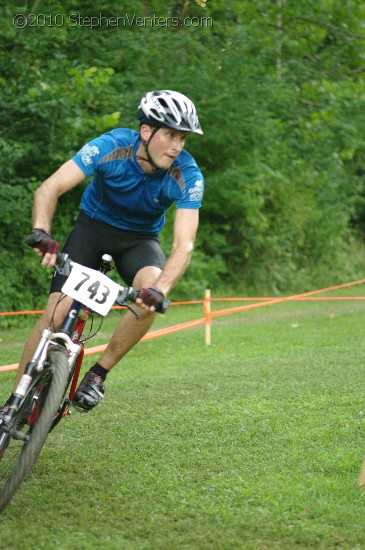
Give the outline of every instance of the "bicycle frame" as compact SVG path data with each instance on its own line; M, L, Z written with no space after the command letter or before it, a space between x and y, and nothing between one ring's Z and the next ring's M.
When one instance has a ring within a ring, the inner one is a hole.
M75 306L80 304L76 317L76 321L73 327L72 342L73 344L77 343L79 347L79 351L76 359L76 363L73 371L72 380L69 392L68 398L69 402L71 402L76 391L77 386L80 372L84 355L84 344L81 340L84 328L88 318L90 311L81 304L75 300L74 301L64 322L63 326L61 327L61 331L65 330L65 325L67 325L70 314L71 311L75 311ZM71 370L72 372L72 365Z

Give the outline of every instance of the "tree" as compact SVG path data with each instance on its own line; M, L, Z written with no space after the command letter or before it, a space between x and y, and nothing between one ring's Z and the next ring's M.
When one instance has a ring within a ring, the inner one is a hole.
M0 167L0 221L3 246L0 255L5 284L1 289L2 309L17 309L19 302L30 307L38 305L46 290L48 275L37 266L37 259L19 243L29 230L32 195L36 186L91 138L117 125L136 128L135 111L142 94L148 89L169 88L179 90L193 99L199 110L204 136L190 136L187 146L200 164L206 179L206 191L195 255L187 274L174 293L201 292L206 285L279 292L302 289L356 275L364 266L362 235L364 231L364 70L363 59L364 35L362 27L365 9L360 0L309 0L299 3L292 0L223 1L219 0L102 2L67 0L62 3L45 1L31 5L26 1L21 8L5 5L0 16L1 66L1 108L0 149L6 161ZM81 192L81 187L61 199L53 231L62 240L68 232ZM28 15L34 13L25 28L17 29L12 20L16 13ZM161 235L167 253L171 243L169 230Z

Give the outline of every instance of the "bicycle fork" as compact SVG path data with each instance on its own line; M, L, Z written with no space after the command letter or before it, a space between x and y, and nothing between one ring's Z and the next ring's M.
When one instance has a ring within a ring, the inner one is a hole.
M44 329L40 340L31 361L27 365L24 373L21 378L10 402L8 412L4 416L1 424L0 420L0 426L6 431L11 431L12 420L16 415L21 407L32 382L35 373L42 373L47 367L47 353L50 346L59 347L61 346L67 350L69 369L71 373L79 354L83 351L83 347L80 343L72 341L68 334L61 332L54 333L49 329ZM17 434L12 434L15 439ZM20 437L23 438L24 434Z

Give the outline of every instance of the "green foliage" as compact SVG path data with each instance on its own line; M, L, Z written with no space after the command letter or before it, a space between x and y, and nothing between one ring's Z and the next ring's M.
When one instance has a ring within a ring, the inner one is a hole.
M47 287L49 275L36 265L38 261L20 245L31 226L31 203L35 188L88 140L115 126L136 127L135 112L140 98L147 89L168 88L181 90L197 103L205 136L192 136L186 145L200 164L206 179L206 192L194 258L183 280L175 288L176 295L200 294L205 286L231 288L241 292L303 290L312 286L340 281L345 276L359 277L365 266L362 242L365 231L364 78L363 65L365 8L361 0L279 1L162 1L100 2L69 0L33 4L33 23L20 30L12 21L16 14L30 15L27 1L4 6L0 18L1 69L0 86L0 150L5 161L0 164L0 230L3 237L0 259L4 282L0 292L2 310L37 306ZM61 198L52 232L63 242L75 217L82 187ZM161 238L167 255L171 244L172 215ZM188 27L185 18L211 18L210 22ZM86 19L104 17L92 29ZM146 18L144 24L131 23L133 17ZM110 24L111 18L119 18L119 25ZM159 16L160 26L151 22Z

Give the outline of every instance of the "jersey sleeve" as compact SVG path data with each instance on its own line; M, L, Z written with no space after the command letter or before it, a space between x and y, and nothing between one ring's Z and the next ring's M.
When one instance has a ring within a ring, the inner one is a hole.
M185 180L182 192L180 196L176 201L176 208L180 208L195 209L201 208L204 191L204 179L202 174L199 169L194 169Z
M91 176L101 166L99 166L101 159L111 153L115 148L115 143L112 137L105 134L85 144L76 154L73 159L87 177Z

